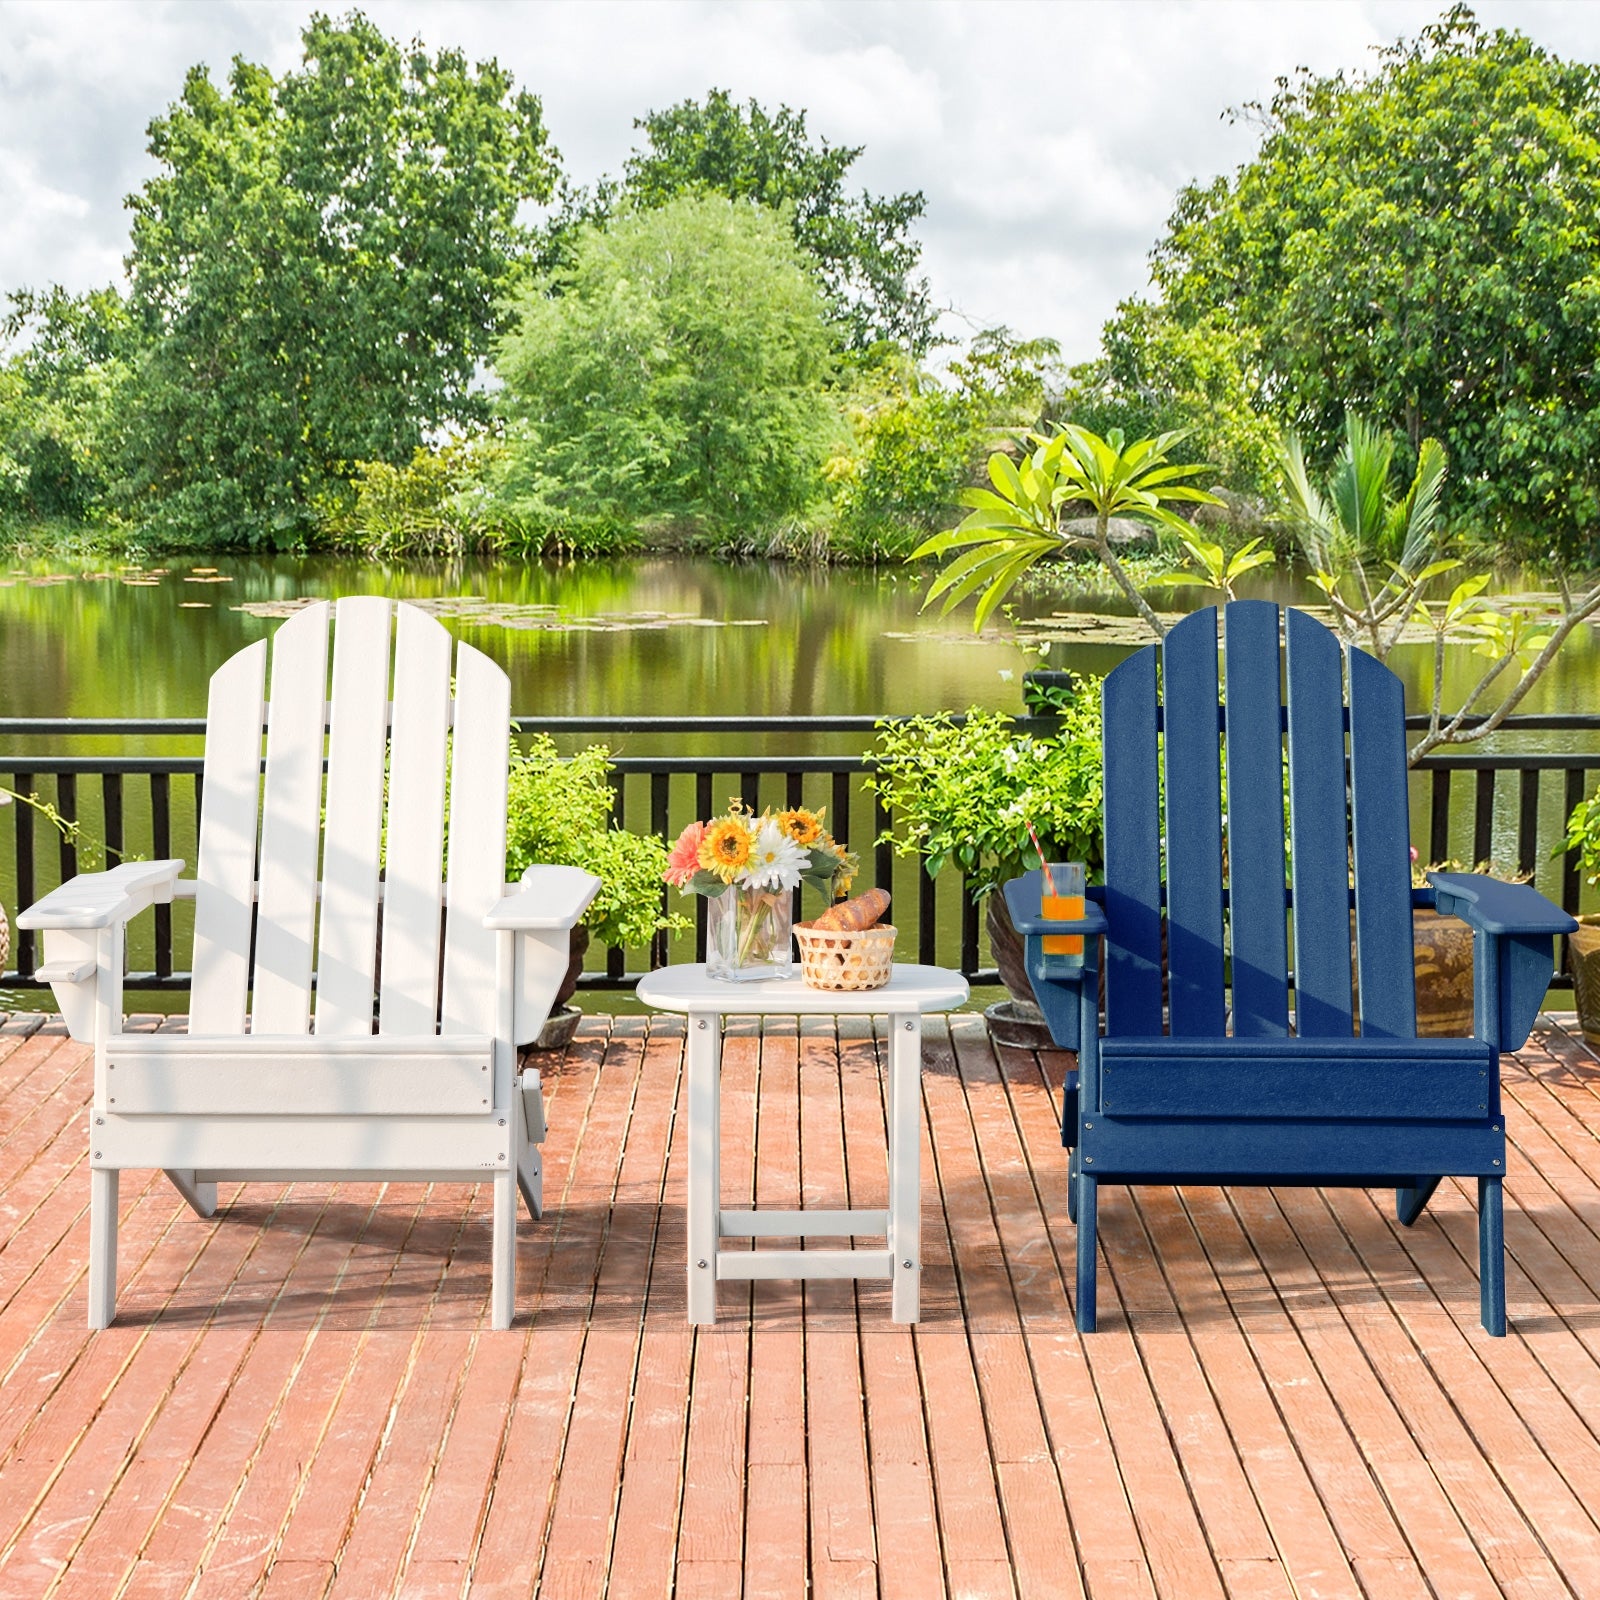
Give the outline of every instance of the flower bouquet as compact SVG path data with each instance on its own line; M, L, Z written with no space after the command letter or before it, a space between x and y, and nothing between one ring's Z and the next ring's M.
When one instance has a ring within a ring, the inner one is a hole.
M824 812L797 808L757 816L736 799L722 817L689 823L672 847L664 881L708 900L708 975L732 981L794 975L791 935L793 893L801 884L811 885L829 901L846 892L858 868L857 858L838 845L824 828Z

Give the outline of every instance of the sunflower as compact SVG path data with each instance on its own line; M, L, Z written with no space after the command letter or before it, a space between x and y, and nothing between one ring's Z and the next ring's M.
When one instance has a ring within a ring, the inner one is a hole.
M716 821L708 827L699 849L699 864L726 882L730 883L748 864L752 848L752 835L746 823L738 817L729 816Z
M823 834L823 811L812 811L803 807L779 812L776 819L779 829L797 844L805 848L816 842Z

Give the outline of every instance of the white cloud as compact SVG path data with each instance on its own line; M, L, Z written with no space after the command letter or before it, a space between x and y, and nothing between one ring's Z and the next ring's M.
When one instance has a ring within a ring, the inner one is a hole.
M363 9L390 35L497 58L543 100L546 122L573 179L585 183L619 168L635 141L633 118L720 86L739 98L805 110L812 133L866 150L853 175L873 191L922 190L928 203L920 234L934 294L973 325L1008 324L1023 334L1057 336L1072 359L1091 353L1104 317L1146 282L1146 257L1183 182L1230 170L1253 149L1254 130L1223 120L1227 107L1272 96L1274 79L1304 64L1319 72L1370 67L1373 47L1417 31L1443 12L1443 0L1149 0L1136 4L1102 0L912 3L908 0L591 0L590 4L369 0ZM180 93L186 68L203 60L220 81L237 51L280 72L294 63L310 3L0 2L0 289L59 280L81 290L116 275L128 236L122 199L151 173L143 130ZM1482 23L1520 28L1560 54L1600 58L1600 7L1547 0L1480 0Z

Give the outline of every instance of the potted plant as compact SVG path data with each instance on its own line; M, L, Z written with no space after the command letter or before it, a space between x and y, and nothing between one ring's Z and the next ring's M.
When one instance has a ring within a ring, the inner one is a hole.
M1016 1005L990 1008L990 1023L1026 1029L1039 1018L1023 962L1023 949L997 887L1037 862L1030 823L1052 859L1082 861L1092 870L1100 865L1102 832L1101 729L1098 694L1061 687L1046 691L1059 728L1048 736L1019 732L1008 714L972 709L961 719L943 714L882 723L872 755L877 767L868 782L891 814L890 840L899 854L920 856L930 876L953 864L965 874L971 893L984 903L990 944L1000 976Z
M1574 1001L1585 1043L1600 1047L1600 917L1592 914L1578 917L1579 927L1567 936L1567 955L1574 988ZM1579 851L1579 866L1590 886L1600 883L1600 788L1576 805L1569 816L1566 838L1555 854Z
M536 1049L558 1048L569 1041L581 1014L571 1003L590 939L625 947L647 946L658 932L679 932L690 926L686 919L664 912L660 885L667 862L666 846L654 835L640 835L611 825L613 794L608 777L610 752L604 745L592 745L563 760L549 736L536 734L525 751L513 746L508 789L506 877L513 882L529 865L540 864L579 866L601 878L603 887L572 933L572 960Z

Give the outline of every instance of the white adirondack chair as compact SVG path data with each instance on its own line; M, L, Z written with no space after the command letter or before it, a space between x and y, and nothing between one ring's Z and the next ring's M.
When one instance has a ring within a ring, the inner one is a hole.
M181 860L135 863L71 880L18 917L19 925L44 930L44 966L73 1038L94 1042L94 1093L90 1116L91 1222L88 1325L104 1328L114 1315L119 1170L161 1167L200 1216L214 1213L217 1182L366 1179L494 1181L491 1325L508 1328L514 1311L516 1192L540 1216L543 1106L536 1069L516 1080L516 1045L537 1037L569 960L569 933L600 885L577 868L538 867L511 893L504 881L510 686L504 672L470 645L457 649L452 699L450 635L419 609L369 596L310 606L282 625L274 639L268 702L266 641L242 649L211 678L196 879L180 883ZM189 892L196 900L189 1033L132 1035L123 1030L124 928L133 914Z

